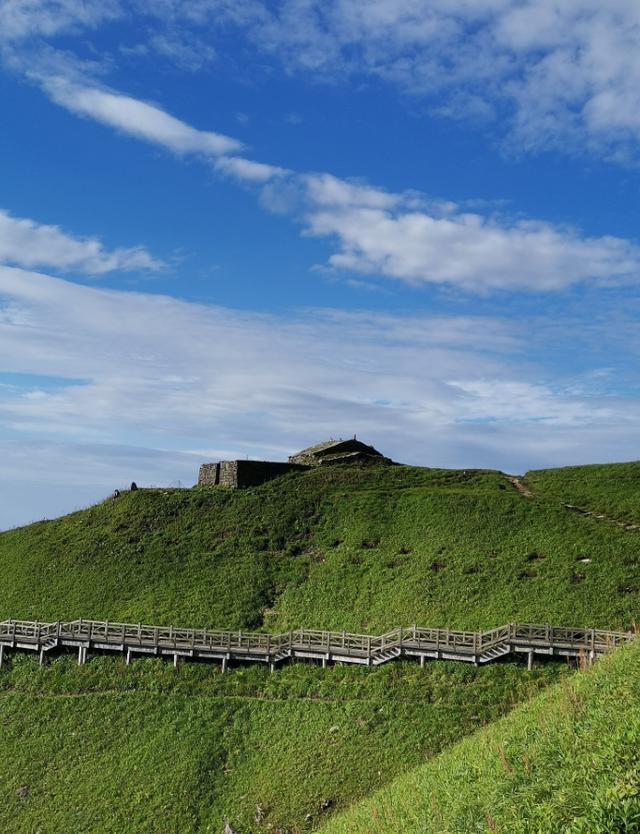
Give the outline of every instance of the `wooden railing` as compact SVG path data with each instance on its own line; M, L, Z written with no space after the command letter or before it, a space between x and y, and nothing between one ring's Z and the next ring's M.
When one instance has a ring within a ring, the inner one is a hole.
M46 622L11 620L0 622L0 664L4 648L39 650L42 656L55 647L78 647L86 653L87 648L127 652L127 657L136 652L182 655L206 658L264 660L274 663L289 657L312 657L377 665L402 655L463 660L481 663L489 662L507 653L527 652L531 658L534 654L584 655L593 658L635 638L635 633L532 624L512 623L490 630L478 632L419 627L397 628L380 636L307 629L300 629L277 633L196 629L79 619L71 621Z

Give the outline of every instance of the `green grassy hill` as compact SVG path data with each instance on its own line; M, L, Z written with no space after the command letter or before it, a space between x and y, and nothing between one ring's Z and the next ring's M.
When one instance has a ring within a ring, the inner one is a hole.
M453 664L435 664L422 672L416 664L390 665L374 671L340 667L325 670L305 665L286 667L270 676L264 668L248 667L221 674L215 666L185 665L176 672L164 661L138 660L128 668L108 657L94 659L82 669L69 656L40 671L34 658L22 659L1 676L0 703L0 831L49 834L63 832L181 834L221 833L225 816L241 831L307 831L329 814L370 793L410 767L416 767L459 738L508 711L517 702L528 699L567 670L560 665L527 673L513 663L481 669ZM29 795L22 800L16 793L25 784Z
M517 620L628 629L638 615L639 534L565 510L563 502L577 503L571 480L543 472L526 476L535 496L525 499L499 472L430 470L406 467L338 467L287 476L255 489L140 490L60 519L0 534L0 618L68 619L86 617L180 625L277 630L298 626L377 632L408 624L477 628ZM0 674L0 830L10 832L140 832L197 834L220 831L227 816L241 833L304 831L426 761L478 727L496 719L569 672L561 664L548 664L530 673L514 661L476 669L452 663L433 663L422 669L408 661L372 670L294 665L271 674L259 667L235 668L223 676L216 666L191 664L175 670L159 661L141 659L128 668L115 658L95 658L83 669L64 656L39 669L34 658L16 656ZM623 512L640 465L628 465L629 481L606 510ZM591 490L597 502L599 480Z
M137 491L63 518L0 534L0 617L53 618L90 617L180 625L278 629L296 626L377 631L411 623L468 628L491 626L515 619L607 627L626 627L635 616L639 599L636 581L638 551L636 535L566 511L554 493L536 487L535 499L522 498L500 473L429 470L405 467L336 468L283 477L262 487L235 492L219 488Z
M527 473L526 480L531 487L549 497L592 511L604 514L613 519L631 523L640 523L640 462L605 464L534 471Z
M389 830L411 834L566 834L638 834L640 825L640 641L600 661L592 670L578 673L556 685L490 727L467 738L419 768L403 776L322 829L323 834L388 834Z

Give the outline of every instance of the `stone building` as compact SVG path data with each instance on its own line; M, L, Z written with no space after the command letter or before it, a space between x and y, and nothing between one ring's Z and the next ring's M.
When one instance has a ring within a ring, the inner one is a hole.
M390 461L374 448L354 438L345 440L341 439L336 440L332 439L307 448L289 457L289 463L300 464L311 466L342 463L351 463L374 462L381 463Z
M199 471L198 485L217 485L235 488L255 486L292 471L300 471L309 467L283 462L276 462L249 460L233 460L202 464Z
M233 488L256 486L292 471L302 471L322 465L358 463L390 463L391 461L374 448L359 441L355 438L348 440L330 440L305 449L289 457L288 462L280 462L249 460L233 460L202 464L199 471L198 486L212 486L217 485Z

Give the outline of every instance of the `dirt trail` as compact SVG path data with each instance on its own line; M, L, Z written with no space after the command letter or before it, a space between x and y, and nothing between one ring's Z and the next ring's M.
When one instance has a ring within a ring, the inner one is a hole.
M609 517L602 513L596 511L588 510L578 506L563 502L562 505L567 511L576 513L606 523L616 526L628 531L640 530L640 524L636 524ZM518 476L508 476L508 480L517 491L525 497L533 499L534 495L530 488L525 485Z
M609 517L604 514L582 508L565 502L563 505L566 510L573 512L610 524L617 526L623 529L631 531L640 529L640 525L623 521Z
M621 521L617 518L613 518L603 513L599 513L594 510L585 510L584 507L576 507L575 504L567 504L562 501L562 506L571 513L577 513L588 517L593 518L597 521L602 521L606 524L612 524L624 530L640 530L640 524L632 524L627 521ZM520 478L516 475L508 475L509 483L522 495L526 498L533 498L533 492L526 486L522 482Z
M531 490L526 486L522 482L520 478L516 476L508 476L509 481L519 493L528 498L532 498L533 494Z

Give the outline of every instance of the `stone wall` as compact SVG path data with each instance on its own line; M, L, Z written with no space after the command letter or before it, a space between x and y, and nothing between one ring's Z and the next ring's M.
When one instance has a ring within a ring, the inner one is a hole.
M204 464L200 467L198 485L218 485L233 488L239 488L259 485L289 472L294 471L301 471L309 468L305 466L281 462L258 461L248 460L237 460L233 461L222 461L215 463Z

